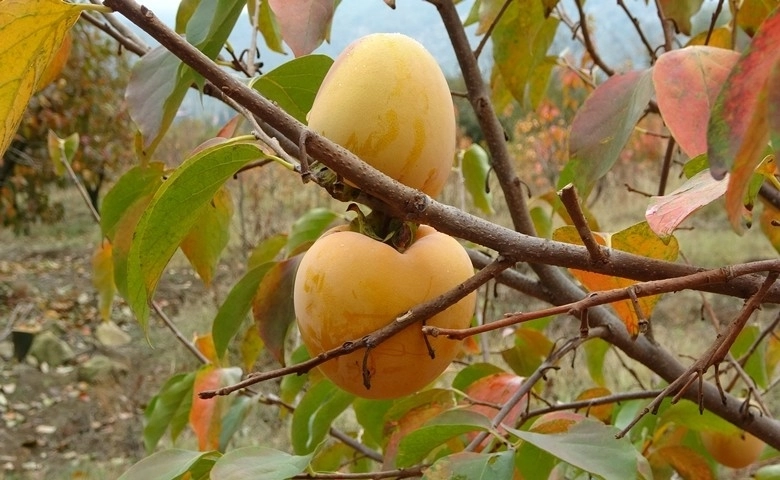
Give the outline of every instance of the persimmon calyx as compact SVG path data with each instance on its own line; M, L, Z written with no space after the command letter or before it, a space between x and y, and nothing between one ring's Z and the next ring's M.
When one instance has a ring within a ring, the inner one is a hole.
M400 220L390 216L383 212L377 210L373 210L369 213L365 214L356 203L350 203L346 210L356 213L356 217L350 222L350 230L364 235L391 246L396 250L403 253L414 241L418 225L412 222Z

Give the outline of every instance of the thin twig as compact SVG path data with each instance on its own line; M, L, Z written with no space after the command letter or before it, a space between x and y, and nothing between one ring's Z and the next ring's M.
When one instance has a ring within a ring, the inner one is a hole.
M300 474L290 477L291 479L312 480L356 480L363 479L376 480L388 478L410 478L422 476L422 473L429 465L420 465L411 468L381 471L377 472L353 473L306 473Z
M641 391L617 393L601 397L558 404L530 411L522 417L525 420L558 411L585 409L589 409L596 406L612 404L618 404L622 402L634 400L653 398L660 394L662 390L643 390Z
M637 18L630 12L628 8L625 4L624 0L617 0L618 5L621 7L632 23L648 53L651 59L651 64L655 63L657 57L655 52L652 46L651 46L642 29Z
M331 359L370 347L375 347L410 325L427 319L453 305L502 271L512 266L514 261L504 258L500 258L481 270L461 284L439 296L426 302L420 304L401 314L385 326L361 338L346 342L339 347L329 350L298 364L274 370L254 374L235 384L214 390L202 391L198 393L200 398L207 399L215 396L226 395L263 381L292 374L302 374Z
M763 284L759 289L745 304L741 312L729 325L726 330L707 350L701 357L673 382L672 382L620 432L616 436L621 439L642 417L651 412L655 414L664 398L673 394L673 403L677 402L695 379L699 379L700 410L702 406L701 400L703 393L701 385L703 374L711 366L719 364L723 360L749 318L760 306L766 293L778 278L778 272L769 272ZM725 404L725 395L721 392Z
M587 17L583 9L582 0L575 0L575 4L577 8L580 20L579 23L585 48L595 64L599 66L608 76L614 75L615 71L604 62L594 45L591 38L587 23Z
M660 0L655 0L657 14L661 24L664 36L664 50L667 52L672 50L673 46L674 33L672 27L677 28L673 20L669 18L667 18L663 10Z
M423 333L434 336L446 336L453 339L461 340L470 336L515 325L521 323L544 317L586 311L594 307L629 299L631 296L630 289L638 298L700 287L705 284L727 282L737 277L762 272L770 272L771 276L780 273L780 264L773 260L766 260L699 272L688 276L640 283L624 288L593 292L580 300L566 304L538 310L534 312L511 314L499 320L480 326L461 329L449 329L433 326L423 326Z
M675 141L673 137L669 137L660 176L658 191L657 196L664 196L666 188L671 167L675 146Z
M714 12L713 12L710 23L708 28L707 33L704 44L708 46L719 16L721 12L724 2L724 0L719 0Z
M609 251L597 242L580 205L576 189L571 183L561 189L558 194L576 229L584 245L590 254L591 258L594 263L606 263L609 259Z

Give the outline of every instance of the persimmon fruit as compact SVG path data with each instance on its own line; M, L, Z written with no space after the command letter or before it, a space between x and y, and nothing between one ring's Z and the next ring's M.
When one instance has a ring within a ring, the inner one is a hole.
M378 33L365 36L351 43L335 60L320 87L307 118L311 129L349 150L380 171L406 185L434 196L441 192L452 168L456 144L455 136L456 132L454 108L447 82L433 56L417 41L405 35L390 33Z
M358 232L345 225L330 230L317 240L302 258L294 282L294 306L301 337L312 356L361 338L390 323L414 306L443 294L472 276L473 268L465 249L453 238L425 225L418 227L413 243L402 253L391 246ZM344 390L366 398L396 398L416 392L434 381L447 367L459 352L460 342L441 337L428 337L427 341L435 354L432 359L420 324L413 324L368 351L363 349L328 360L319 367L328 378ZM447 328L464 328L469 325L475 307L475 296L473 292L455 304L427 320L425 324ZM364 360L369 379L369 389L364 384Z
M732 468L737 469L744 468L754 463L759 457L765 446L763 441L748 433L741 430L732 434L714 431L704 431L700 432L702 443L711 456L720 464Z

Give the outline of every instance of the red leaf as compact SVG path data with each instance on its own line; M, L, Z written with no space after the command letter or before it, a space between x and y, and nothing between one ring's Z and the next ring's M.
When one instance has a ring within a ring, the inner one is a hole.
M707 152L707 128L705 123L691 120L709 118L711 107L728 75L739 57L738 52L706 46L694 46L668 52L660 56L653 69L653 79L659 108L664 121L682 150L691 158Z
M777 47L780 41L780 14L776 11L761 25L749 47L745 50L729 76L713 108L708 127L708 154L712 175L719 180L731 171L726 198L727 213L734 229L741 233L744 209L743 200L755 168L762 160L769 136L767 121L767 86L770 75L780 59L780 51Z
M561 180L566 183L573 181L583 197L587 197L596 181L606 174L614 164L633 131L635 125L642 116L653 93L650 71L634 71L621 75L614 75L594 90L577 113L572 124L569 149L573 164L566 166L571 172L571 178Z
M721 197L726 192L727 180L715 180L709 172L705 170L695 175L674 191L664 196L653 196L646 210L645 217L651 229L661 237L668 237L677 227L686 218L700 208Z
M292 50L296 57L309 54L321 44L328 36L335 8L335 0L269 0L269 4L280 26L282 37Z

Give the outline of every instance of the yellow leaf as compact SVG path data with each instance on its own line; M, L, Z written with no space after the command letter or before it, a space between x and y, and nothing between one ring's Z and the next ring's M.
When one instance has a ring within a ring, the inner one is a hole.
M0 0L0 36L3 40L0 44L0 118L0 152L4 152L9 145L17 129L30 98L35 91L45 71L57 54L65 36L83 9L95 9L93 4L74 5L55 0Z
M672 236L666 241L654 234L645 221L613 234L604 234L594 233L597 243L616 249L643 256L662 260L673 261L677 258L678 250L677 240ZM594 291L626 288L638 282L633 280L585 271L570 269L571 273L590 291ZM611 304L624 323L630 335L635 338L639 333L639 317L633 303L628 299ZM557 229L553 234L553 240L582 245L582 241L573 226L567 226ZM643 315L649 318L660 296L639 297L637 302Z
M36 89L36 93L42 90L59 77L63 69L66 64L70 54L72 46L72 34L68 30L60 46L39 80Z
M92 266L93 272L92 281L99 294L99 307L101 316L104 321L108 321L110 318L111 309L116 288L114 281L114 268L111 243L104 239L95 251L92 257Z

